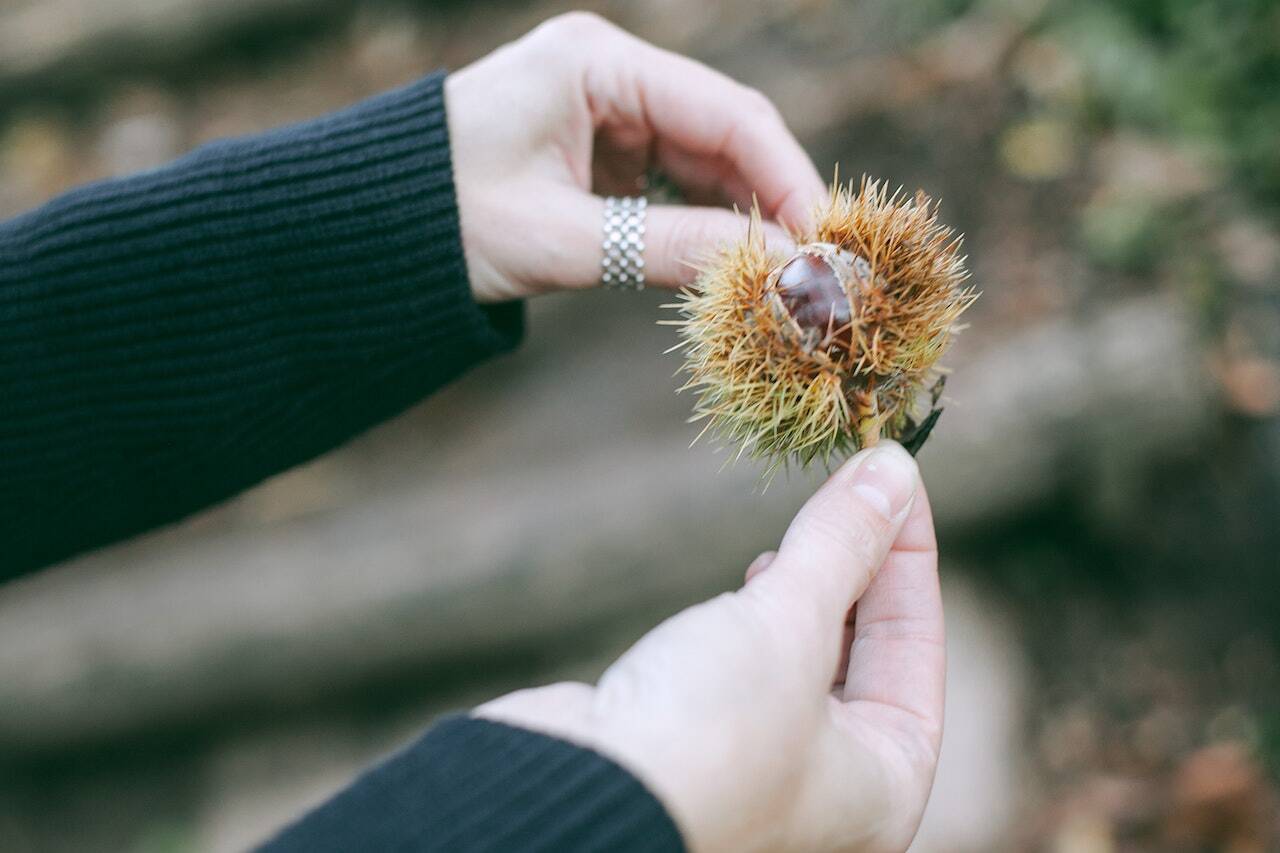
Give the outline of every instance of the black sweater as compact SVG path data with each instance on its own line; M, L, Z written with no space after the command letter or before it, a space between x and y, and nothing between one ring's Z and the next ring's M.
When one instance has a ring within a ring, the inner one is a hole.
M442 74L318 120L253 137L210 144L162 169L80 188L0 226L0 581L185 516L327 450L411 405L485 357L514 348L523 331L520 305L481 308L471 297L461 245L442 92ZM521 729L456 717L443 723L269 842L270 850L664 850L681 848L679 833L654 797L626 771L593 752Z

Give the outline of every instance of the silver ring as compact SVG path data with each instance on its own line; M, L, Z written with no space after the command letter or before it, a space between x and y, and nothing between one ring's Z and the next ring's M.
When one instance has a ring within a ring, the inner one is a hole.
M643 257L647 199L643 197L611 197L605 199L603 230L602 285L607 288L629 290L643 290L645 283L645 263Z

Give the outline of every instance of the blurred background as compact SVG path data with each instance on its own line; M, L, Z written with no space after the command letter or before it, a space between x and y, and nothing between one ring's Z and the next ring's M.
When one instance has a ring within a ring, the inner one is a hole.
M617 0L584 4L654 42L707 62L770 94L824 172L869 173L941 196L944 219L964 232L980 299L950 360L952 404L920 458L939 517L950 634L950 696L942 768L917 851L1280 850L1276 780L1280 765L1280 132L1280 6L1269 0L863 0ZM649 626L684 605L737 583L750 557L773 545L821 473L781 477L762 495L753 464L730 466L687 425L659 293L549 298L532 305L528 343L356 442L181 525L0 588L0 850L233 851L254 843L441 714L530 683L591 677ZM399 2L379 0L0 0L0 217L16 214L81 181L155 166L202 142L324 113L443 65L456 69L569 5L559 2Z

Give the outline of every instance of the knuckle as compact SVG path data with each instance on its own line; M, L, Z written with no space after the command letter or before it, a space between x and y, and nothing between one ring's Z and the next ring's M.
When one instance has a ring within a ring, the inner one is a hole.
M686 211L680 210L673 215L668 227L657 233L655 240L650 236L652 243L651 250L659 261L664 263L677 262L687 254L690 242L698 239L696 232L699 226Z
M738 220L729 211L709 210L680 210L674 214L669 227L663 230L653 248L657 253L657 257L669 263L678 264L695 261L714 252L729 238Z
M767 591L753 591L742 596L749 601L767 639L766 648L781 653L785 658L803 657L813 650L824 648L825 639L830 635L830 626L820 602L816 600L805 583L790 573L779 575Z
M589 60L594 50L600 43L608 40L618 29L599 15L585 11L570 11L548 19L530 31L520 42L530 59L543 69L566 72L578 69Z
M606 35L616 31L616 27L601 16L593 12L581 10L576 10L559 15L550 19L539 28L545 32L557 35L577 38Z
M827 542L836 549L840 556L859 566L868 566L872 561L877 550L877 543L883 538L887 523L870 513L855 511L844 502L832 501L805 515L802 521L802 535Z
M664 217L659 227L651 227L645 237L646 253L645 257L663 269L678 275L677 270L685 270L685 264L696 263L713 255L726 243L745 231L744 220L726 210L688 209L677 207Z
M744 96L747 107L754 114L765 117L772 118L779 115L777 108L773 101L760 90L749 86L744 86Z
M690 231L694 242L691 248L700 253L715 249L720 243L724 242L728 233L728 226L732 221L731 214L725 211L706 211L706 215L698 217L697 223Z

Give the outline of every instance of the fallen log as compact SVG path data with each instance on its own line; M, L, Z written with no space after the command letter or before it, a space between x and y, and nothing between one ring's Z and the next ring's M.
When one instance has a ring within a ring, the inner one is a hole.
M566 336L589 316L596 328L615 329L566 353L545 330L536 336L522 373L500 364L472 376L467 387L486 389L451 439L392 425L397 442L417 435L417 445L395 447L388 459L435 461L421 476L371 497L357 489L325 510L255 526L196 523L79 560L0 589L0 751L38 748L202 718L251 702L294 707L378 673L397 673L567 642L643 609L661 614L735 583L749 558L775 543L822 472L780 478L760 495L756 467L746 462L720 470L723 455L684 446L696 430L679 422L687 398L670 398L672 360L657 357L669 333L634 322L635 308L587 300L555 315L535 315L535 326L554 322ZM950 406L920 457L940 524L949 529L977 526L1041 503L1089 472L1144 464L1196 441L1213 410L1189 320L1173 302L1154 298L1120 305L1093 319L1055 321L977 350L975 333L956 354ZM458 421L449 394L428 405Z

